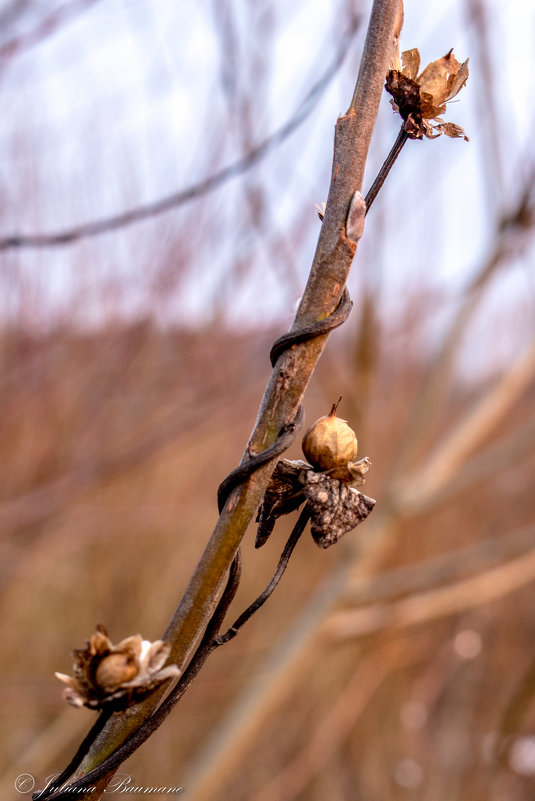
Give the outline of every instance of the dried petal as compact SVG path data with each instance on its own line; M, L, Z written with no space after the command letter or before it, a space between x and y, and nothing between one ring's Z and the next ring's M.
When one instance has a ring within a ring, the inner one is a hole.
M434 129L447 136L453 138L464 138L465 141L469 141L469 139L466 135L463 128L453 123L444 122L434 126Z
M105 627L100 624L97 624L95 633L90 637L89 648L92 655L105 652L111 650L112 644L108 637Z
M366 474L371 466L371 460L367 457L365 457L357 462L348 462L347 468L351 478L351 484L358 486L360 486L365 483L364 475Z
M448 87L446 101L453 99L465 85L469 76L469 58L465 62L458 66L458 70L450 75L448 79Z
M420 65L420 55L417 48L414 48L402 53L402 66L401 73L408 78L414 80L417 78Z
M429 120L436 120L446 111L446 103L457 95L468 79L468 58L463 64L459 63L451 50L443 57L427 65L421 74L417 74L420 62L419 51L415 48L402 53L402 70L392 70L388 73L385 88L393 97L392 105L405 121L404 128L411 138L420 139L424 136L434 138L442 133L456 137L464 136L464 132L455 134L454 130L463 130L456 126L446 129L429 125Z
M150 645L141 663L141 669L152 673L160 669L166 661L170 653L171 649L170 645L164 641L160 640L148 644ZM150 641L143 641L148 643Z
M427 65L423 72L418 76L417 81L420 87L421 96L425 95L428 99L426 102L435 107L444 105L448 95L448 77L452 72L456 72L460 66L457 60L451 53ZM424 112L422 107L424 116L430 116Z

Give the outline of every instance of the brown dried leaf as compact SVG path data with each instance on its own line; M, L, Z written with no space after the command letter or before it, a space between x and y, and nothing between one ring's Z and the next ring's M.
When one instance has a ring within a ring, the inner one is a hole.
M311 508L311 527L312 535L317 545L324 548L336 543L342 536L350 531L366 518L372 510L376 502L367 496L339 481L323 474L310 471L306 475L305 494Z
M255 549L265 544L272 532L277 518L290 513L298 508L305 501L302 476L304 470L311 470L310 465L300 459L296 461L281 459L277 464L265 492L263 500L257 515L258 528L255 543Z

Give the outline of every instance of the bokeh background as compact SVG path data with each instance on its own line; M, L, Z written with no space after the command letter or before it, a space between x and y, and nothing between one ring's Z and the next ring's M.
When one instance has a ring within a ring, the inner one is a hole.
M67 707L53 672L70 670L70 654L103 622L115 641L137 632L156 640L165 628L216 521L216 486L241 458L269 372L269 344L289 326L307 276L320 224L313 205L327 199L335 119L349 106L371 4L357 0L256 0L177 2L173 0L1 0L0 5L0 354L1 543L0 580L2 798L15 797L15 778L29 772L40 782L63 768L92 722L94 713ZM215 652L171 718L122 768L139 786L184 786L187 801L378 801L533 801L535 782L535 415L535 342L533 105L529 93L535 50L534 8L519 0L453 0L428 6L407 0L402 48L419 47L424 65L454 48L460 61L470 56L471 78L445 117L463 126L471 140L409 141L370 214L349 284L355 307L348 322L331 336L305 400L308 424L343 396L339 412L357 431L361 452L374 462L365 489L378 503L368 522L323 553L305 535L277 592L231 644ZM239 613L266 585L293 520L282 520L264 549L255 552L253 527L244 544L244 577L233 612ZM369 186L400 127L384 94L365 179Z

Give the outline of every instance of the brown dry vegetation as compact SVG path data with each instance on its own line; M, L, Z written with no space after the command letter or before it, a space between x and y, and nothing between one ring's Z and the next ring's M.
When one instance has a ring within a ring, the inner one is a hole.
M351 290L356 304L349 322L331 337L304 403L310 423L342 395L341 413L358 432L360 453L374 462L364 490L378 501L370 520L325 553L305 535L277 592L232 643L216 651L168 721L122 768L139 786L185 786L187 801L391 801L533 801L535 731L534 655L535 499L533 494L535 369L532 285L523 273L533 261L531 172L520 148L509 160L508 185L516 187L497 209L483 202L474 217L487 220L486 240L469 264L461 251L458 257L467 277L454 291L433 281L433 257L456 232L435 222L449 205L425 183L425 174L441 175L464 142L427 142L417 184L400 169L370 215ZM115 641L137 631L154 640L164 631L216 521L216 486L241 458L269 372L268 348L291 318L291 299L300 291L308 244L317 234L318 219L296 207L284 227L274 224L266 209L276 202L255 171L240 180L233 201L240 233L244 214L256 240L222 239L223 256L210 273L217 241L232 218L222 191L166 217L61 251L4 252L0 264L7 301L0 338L0 449L3 467L0 488L0 585L2 797L13 797L15 776L29 772L41 780L64 767L93 720L93 712L66 707L53 672L70 670L70 654L103 622ZM245 540L243 581L230 614L241 611L266 584L293 521L282 519L264 548L255 552L253 528ZM257 137L253 88L265 91L252 47L241 54L253 76L245 87L222 81L228 104L226 123L244 151ZM232 301L255 304L266 273L266 250L285 316L233 318ZM61 313L53 308L42 275L55 258L64 259L70 276ZM197 284L206 295L201 322L181 324L171 312ZM239 13L213 12L222 47L240 36ZM411 208L410 226L431 229L407 257L399 209ZM251 11L251 30L273 45L278 29L266 3L264 22ZM485 135L475 141L483 156L493 152L500 109L490 109ZM330 141L320 149L322 159L308 205L320 199L329 165ZM133 282L145 298L140 315L125 313L119 301L130 294ZM487 48L481 24L473 37L483 55L473 57L484 73ZM87 296L101 313L90 326L80 313ZM205 172L218 168L217 149L207 142ZM50 189L25 172L43 204ZM296 155L286 151L273 168L280 175ZM391 231L396 243L396 265L384 241ZM133 205L136 192L124 185L124 206ZM466 5L472 15L485 10L474 0ZM32 227L20 205L20 229ZM497 153L490 181L500 182ZM103 269L121 263L120 279ZM340 91L350 85L352 70L348 66ZM198 231L211 224L207 245Z

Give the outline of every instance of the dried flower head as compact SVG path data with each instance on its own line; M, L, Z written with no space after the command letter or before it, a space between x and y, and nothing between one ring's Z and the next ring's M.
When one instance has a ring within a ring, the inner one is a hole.
M318 471L303 460L279 460L270 480L257 516L258 527L255 547L261 547L267 540L272 532L277 519L296 510L304 501L308 501L311 517L311 532L317 544L325 548L336 542L346 533L354 528L367 517L375 505L375 501L359 492L351 484L361 486L372 462L367 456L357 462L347 462L347 474L343 480L334 479L327 473Z
M170 646L162 640L152 642L142 639L141 635L130 636L114 646L109 638L106 629L99 624L84 649L74 649L73 676L55 672L56 677L65 684L64 697L71 705L78 707L85 706L96 709L112 703L123 708L142 699L162 683L179 675L180 671L176 665L163 666L170 653Z
M388 72L385 87L393 97L391 103L395 111L399 112L404 121L404 128L410 138L420 139L424 136L434 138L442 133L453 138L462 137L468 141L463 129L456 124L444 122L440 116L446 109L446 103L456 96L469 78L468 59L460 65L451 50L443 57L427 65L419 75L420 55L417 48L402 52L400 64L399 55L394 60L393 68ZM429 120L434 120L435 124L430 124Z

